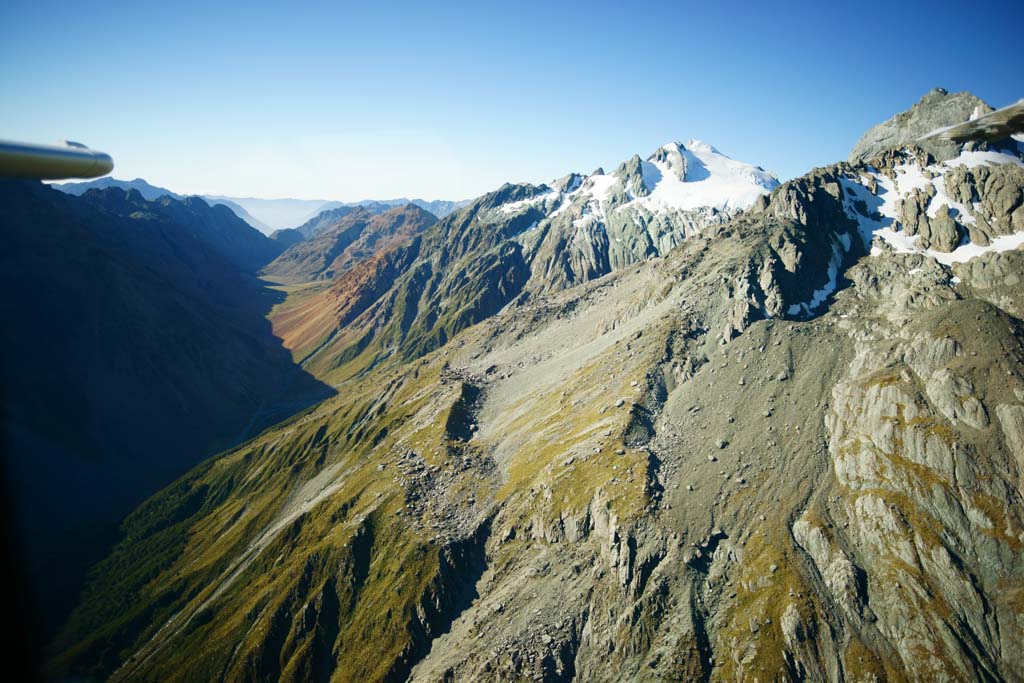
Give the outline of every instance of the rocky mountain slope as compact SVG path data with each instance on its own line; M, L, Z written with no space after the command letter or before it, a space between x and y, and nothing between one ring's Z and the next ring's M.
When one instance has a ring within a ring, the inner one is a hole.
M263 318L278 296L258 283L250 273L267 261L266 239L222 207L210 207L200 199L145 201L137 191L92 190L77 198L38 183L0 182L4 249L0 257L0 276L5 294L0 311L5 322L0 338L0 368L2 399L3 483L25 546L25 566L38 583L34 613L43 627L54 631L73 605L87 566L97 561L116 538L117 522L139 503L205 458L247 437L327 393L327 389L295 366Z
M939 158L900 136L895 146L817 170L782 185L697 143L669 146L615 169L544 186L505 186L440 222L404 247L378 254L336 279L328 293L302 296L279 311L288 321L286 341L309 370L337 384L338 394L199 467L128 516L121 545L96 570L87 594L57 641L50 671L115 680L378 681L940 681L1024 679L1019 650L1024 643L1024 322L1024 158L1019 142L960 146ZM946 119L965 97L931 93L906 119ZM699 184L725 171L739 201L708 202Z
M390 250L405 244L438 221L434 215L411 203L375 214L361 207L345 211L339 218L328 221L324 215L338 210L320 214L320 225L307 239L293 245L262 270L265 275L280 282L307 282L317 279L329 279L339 276L378 252Z
M294 228L304 239L310 239L318 233L334 225L346 216L359 208L355 206L338 206L324 209L308 220Z
M852 149L849 159L851 163L866 162L888 149L912 145L928 152L938 161L944 161L959 154L962 146L955 143L931 139L921 141L922 137L938 129L975 119L994 110L989 105L968 92L950 94L945 89L937 88L929 92L916 104L908 110L900 113L868 130Z
M303 241L306 237L297 229L289 228L275 230L268 236L274 240L280 242L285 249Z
M730 159L704 143L693 141L685 145L672 143L659 149L645 161L636 155L609 174L600 169L589 176L570 174L548 185L507 184L444 219L409 244L360 263L325 290L294 298L272 314L275 332L315 374L338 379L396 357L409 360L442 345L461 330L492 315L514 299L557 290L595 279L612 271L663 254L711 226L722 224L778 184L775 179L760 168Z

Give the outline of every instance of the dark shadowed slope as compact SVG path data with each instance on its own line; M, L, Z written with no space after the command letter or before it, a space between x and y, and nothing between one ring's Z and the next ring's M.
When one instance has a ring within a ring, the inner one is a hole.
M224 198L218 199L204 197L205 200L212 205L222 205L227 207L241 219L264 235L269 235L275 230L259 219L254 216L247 210L237 203L229 199Z
M209 204L200 197L186 197L179 200L166 195L149 202L138 192L110 188L101 190L89 190L80 198L102 212L152 223L174 224L177 230L184 231L192 238L210 247L241 271L253 274L283 251L283 246L249 225L226 206Z
M133 180L121 180L108 176L89 181L77 182L55 183L50 186L71 195L80 196L91 190L102 190L112 188L118 188L126 191L135 190L139 192L144 199L152 201L168 196L174 199L183 200L186 196L174 192L166 188L155 186L140 177ZM227 207L239 218L262 234L269 234L273 229L253 216L242 206L228 198L204 197L204 201L210 205L222 205Z
M132 507L210 454L235 444L329 392L293 364L263 317L279 295L242 273L238 263L258 263L257 252L233 241L239 221L222 207L209 207L199 200L146 202L140 195L116 190L95 191L80 199L33 183L0 183L4 248L0 253L1 315L0 366L5 467L27 549L26 566L38 582L39 615L50 628L69 607L88 562L94 561L113 538L117 523Z

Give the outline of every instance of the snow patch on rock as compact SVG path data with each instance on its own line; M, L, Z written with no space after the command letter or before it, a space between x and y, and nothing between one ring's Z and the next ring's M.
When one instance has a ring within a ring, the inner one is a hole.
M895 253L914 253L928 256L945 266L965 262L987 253L1006 251L1019 248L1024 242L1024 231L993 238L987 246L978 245L966 239L950 252L922 248L918 245L919 235L908 235L899 224L900 203L915 190L933 187L935 194L927 208L927 215L932 218L938 215L943 206L948 207L962 225L973 225L976 221L974 214L975 208L952 200L946 190L944 174L954 167L961 166L972 168L984 164L996 165L1010 163L1024 167L1022 159L1009 153L989 151L966 151L954 159L922 168L913 161L896 166L894 179L871 168L866 176L843 179L844 207L848 216L856 221L865 244L871 246L871 255L877 255L885 251L876 240Z

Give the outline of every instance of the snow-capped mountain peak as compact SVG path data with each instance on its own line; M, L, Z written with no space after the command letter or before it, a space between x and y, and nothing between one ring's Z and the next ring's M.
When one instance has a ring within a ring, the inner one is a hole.
M635 156L621 164L611 174L598 169L588 176L571 174L548 184L547 190L528 199L508 203L500 207L504 214L516 213L528 207L545 206L549 218L568 212L578 215L607 217L611 212L643 210L651 215L670 211L692 212L700 210L721 212L732 214L750 207L756 199L778 186L779 182L774 176L760 167L730 158L708 143L690 138L686 143L671 142L661 146L644 161Z
M635 200L653 210L662 209L692 210L703 207L734 211L747 208L760 196L774 189L779 183L776 178L759 167L729 158L707 142L691 139L684 144L675 142L664 145L649 157L643 168L645 185L650 195Z
M686 240L730 219L780 184L776 178L759 167L732 159L705 142L691 139L685 143L673 142L661 146L645 160L635 154L608 173L599 168L588 176L572 173L542 186L520 185L517 192L504 191L502 200L492 204L495 223L514 224L515 237L527 251L543 253L541 270L547 286L561 286L590 279L657 255L665 254Z

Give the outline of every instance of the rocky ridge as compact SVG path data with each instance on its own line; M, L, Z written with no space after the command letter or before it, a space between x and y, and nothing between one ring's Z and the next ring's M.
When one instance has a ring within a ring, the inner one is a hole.
M933 140L922 141L921 138L938 129L964 122L992 112L993 108L969 92L951 94L943 88L935 88L925 95L921 100L908 110L900 113L868 130L855 145L849 157L851 163L861 163L869 161L887 150L901 148L908 145L920 146L941 162L954 157L963 149L963 145L949 141Z
M283 282L307 282L318 279L333 279L378 252L387 251L405 244L438 221L432 214L411 203L375 214L361 207L325 212L319 216L315 231L305 239L293 244L262 270L264 275Z
M195 241L206 245L243 272L254 273L278 256L284 250L281 246L249 225L225 206L209 204L201 198L195 196L176 198L165 194L149 201L138 190L115 187L87 190L81 196L81 200L117 220L131 220L143 230L168 232L184 231Z

